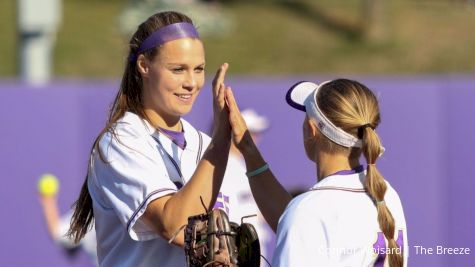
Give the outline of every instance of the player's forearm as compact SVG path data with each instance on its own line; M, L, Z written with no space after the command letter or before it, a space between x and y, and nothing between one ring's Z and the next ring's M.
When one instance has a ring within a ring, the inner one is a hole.
M41 202L45 219L50 236L53 240L57 240L59 237L59 212L58 210L56 197L41 197Z
M277 228L278 221L281 215L284 211L287 205L291 201L291 196L279 182L270 169L255 176L249 178L252 193L257 204L260 210L267 222L275 232ZM252 171L261 167L266 163L259 151L252 140L251 138L243 140L242 152L245 159L247 171Z
M276 179L270 170L255 177L250 178L250 182L251 190L255 200L258 205L259 209L267 222L270 225L274 232L276 232L279 219L291 199L290 195Z
M182 226L186 224L189 216L205 213L205 208L209 210L213 208L220 189L225 171L229 153L229 141L216 141L214 138L197 167L193 175L183 188L175 194L166 202L163 213L164 215L162 234L165 238L171 237ZM183 245L183 234L181 231L174 242L177 245ZM202 205L202 200L205 206Z

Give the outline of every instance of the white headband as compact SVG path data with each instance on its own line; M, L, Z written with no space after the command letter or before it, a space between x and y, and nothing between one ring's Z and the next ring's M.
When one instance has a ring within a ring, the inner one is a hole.
M287 93L286 99L289 105L295 108L306 112L310 119L314 121L321 132L328 138L334 142L345 147L355 147L362 148L362 140L361 140L346 132L332 123L323 113L318 106L316 101L316 97L320 88L325 84L331 81L326 81L318 85L314 83L304 81L298 83L291 87Z

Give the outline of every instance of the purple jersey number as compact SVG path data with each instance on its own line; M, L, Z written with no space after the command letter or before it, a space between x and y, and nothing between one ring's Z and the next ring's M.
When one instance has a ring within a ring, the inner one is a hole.
M391 252L386 251L386 245L384 235L382 232L378 232L378 237L376 242L373 246L374 251L377 252L378 255L374 265L376 267L383 267L386 258L386 254L391 253ZM401 253L403 253L403 231L399 229L398 233L398 237L396 241L396 243L401 249Z
M213 209L217 209L218 208L224 210L229 216L229 196L222 194L222 192L219 192L218 195L217 199L213 208Z

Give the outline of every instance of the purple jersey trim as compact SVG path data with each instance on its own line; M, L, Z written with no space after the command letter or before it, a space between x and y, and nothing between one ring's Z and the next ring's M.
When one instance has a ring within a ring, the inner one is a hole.
M361 165L358 166L350 170L342 170L334 173L326 177L337 175L349 175L362 172L364 171L364 167Z
M127 223L127 229L129 232L132 221L138 213L144 206L150 198L154 195L168 191L171 192L168 194L175 193L176 191L176 189L166 188L162 188L164 189L160 189L153 191L148 195L145 198L140 205L134 212Z
M218 208L224 210L228 215L229 213L229 196L222 194L222 192L219 192L215 203L213 207L213 209L217 209Z
M184 133L183 131L174 131L162 128L159 128L159 130L171 139L173 143L174 143L182 149L185 149L186 147L186 142L185 138Z
M365 189L361 189L349 188L341 187L328 186L324 187L319 187L311 189L311 191L316 190L333 190L344 191L358 193L366 193L366 191Z
M356 188L351 188L332 186L320 186L322 187L317 187L310 190L332 190L345 191L359 193L364 193L367 191L363 188L360 189ZM365 168L361 165L358 166L350 170L344 170L338 171L332 174L325 177L323 178L325 179L332 176L339 175L350 175L363 172Z

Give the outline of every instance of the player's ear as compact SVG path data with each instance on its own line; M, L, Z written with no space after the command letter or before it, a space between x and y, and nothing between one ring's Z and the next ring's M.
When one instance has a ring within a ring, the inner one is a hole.
M316 138L318 134L318 130L316 126L314 121L308 118L310 117L306 116L304 121L303 124L303 133L304 141L305 143L310 141L313 142Z
M148 76L151 62L142 54L140 54L137 59L136 65L137 63L137 68L142 77L146 77Z
M317 136L318 132L317 126L316 126L315 122L307 117L306 121L308 129L309 136L313 138L315 138Z

